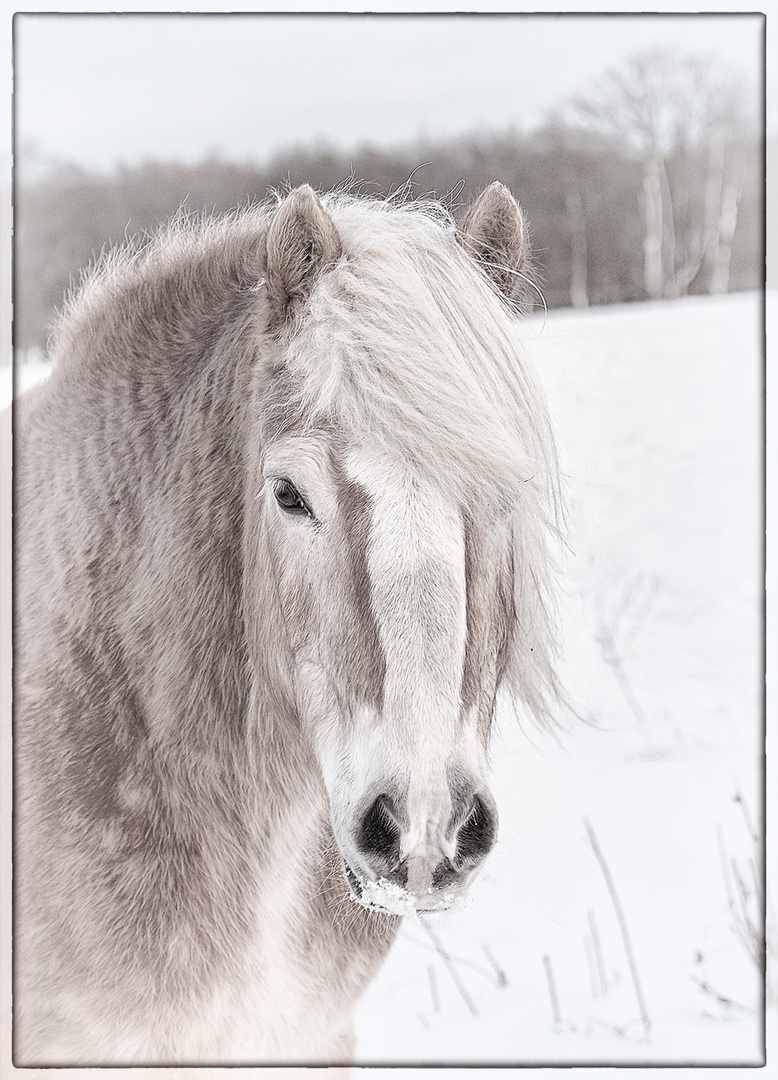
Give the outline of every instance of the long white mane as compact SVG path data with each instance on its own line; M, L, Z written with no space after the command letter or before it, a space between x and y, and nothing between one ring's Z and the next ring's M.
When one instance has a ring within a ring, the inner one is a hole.
M506 514L513 516L515 597L518 632L505 675L510 689L542 721L548 720L558 695L554 674L554 630L548 578L554 572L550 548L560 533L561 506L556 451L543 392L520 344L520 328L514 312L480 272L458 242L455 230L438 204L420 203L402 205L337 196L324 201L343 242L344 259L319 281L306 314L285 344L285 362L295 391L282 407L310 425L334 422L345 432L360 430L385 449L393 448L462 505L463 513L485 522Z

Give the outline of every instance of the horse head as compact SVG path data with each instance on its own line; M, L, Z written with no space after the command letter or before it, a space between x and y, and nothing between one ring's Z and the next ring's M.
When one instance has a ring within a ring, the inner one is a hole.
M518 205L505 187L495 183L481 195L457 231L434 215L339 197L321 201L308 186L295 190L278 208L269 227L264 261L268 354L255 386L256 437L250 483L251 523L246 540L247 594L256 597L250 637L260 701L289 717L310 750L326 789L332 826L352 895L365 906L398 912L446 908L463 894L495 841L498 817L488 778L488 739L498 691L504 684L542 716L553 691L551 623L546 602L547 538L553 529L554 461L543 401L521 355L509 302L526 261L526 231Z

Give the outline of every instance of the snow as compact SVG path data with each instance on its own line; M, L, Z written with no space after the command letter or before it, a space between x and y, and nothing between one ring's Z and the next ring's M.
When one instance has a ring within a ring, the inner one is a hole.
M352 895L352 901L372 910L377 910L401 916L413 916L416 908L416 901L413 895L400 885L382 877L374 882L359 878L360 897L358 899Z
M357 1008L357 1063L367 1065L753 1065L763 1061L763 980L751 954L761 917L763 796L762 583L762 305L757 293L550 314L527 321L525 338L550 396L571 502L572 551L565 569L563 620L567 652L565 683L581 718L554 734L520 727L508 706L501 705L492 750L501 839L467 902L457 912L406 918L389 960ZM40 364L21 367L16 392L45 373ZM768 908L768 945L776 947L775 910ZM5 368L0 386L3 406L10 400L10 376ZM775 971L767 1015L776 1023Z

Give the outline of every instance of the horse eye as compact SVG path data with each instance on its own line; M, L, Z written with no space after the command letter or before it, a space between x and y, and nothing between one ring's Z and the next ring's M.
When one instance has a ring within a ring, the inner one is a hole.
M279 506L287 512L296 513L302 513L312 516L310 509L298 491L292 483L285 479L280 479L274 482L274 495Z

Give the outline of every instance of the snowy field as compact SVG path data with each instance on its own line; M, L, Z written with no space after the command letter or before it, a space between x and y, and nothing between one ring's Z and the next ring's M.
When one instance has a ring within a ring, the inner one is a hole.
M404 926L395 950L358 1010L358 1061L367 1064L515 1064L749 1065L763 1060L763 980L757 965L762 897L762 441L760 396L763 376L761 298L753 294L553 314L529 321L526 339L551 399L572 506L573 548L566 578L567 687L589 724L571 725L556 738L520 729L508 710L501 712L493 754L501 828L499 844L466 910ZM772 911L770 941L774 951L777 929Z
M502 829L498 845L465 910L404 925L397 945L357 1012L357 1062L374 1065L754 1065L762 1062L764 1007L760 970L763 705L762 700L762 298L743 294L533 317L525 335L551 399L570 496L572 548L565 574L566 685L583 720L554 736L520 728L506 708L500 716L492 754ZM44 371L34 365L19 367L17 393ZM10 374L6 368L0 390L2 405L10 400ZM776 949L775 911L768 912L769 947ZM768 1010L774 1017L776 988L772 985Z

